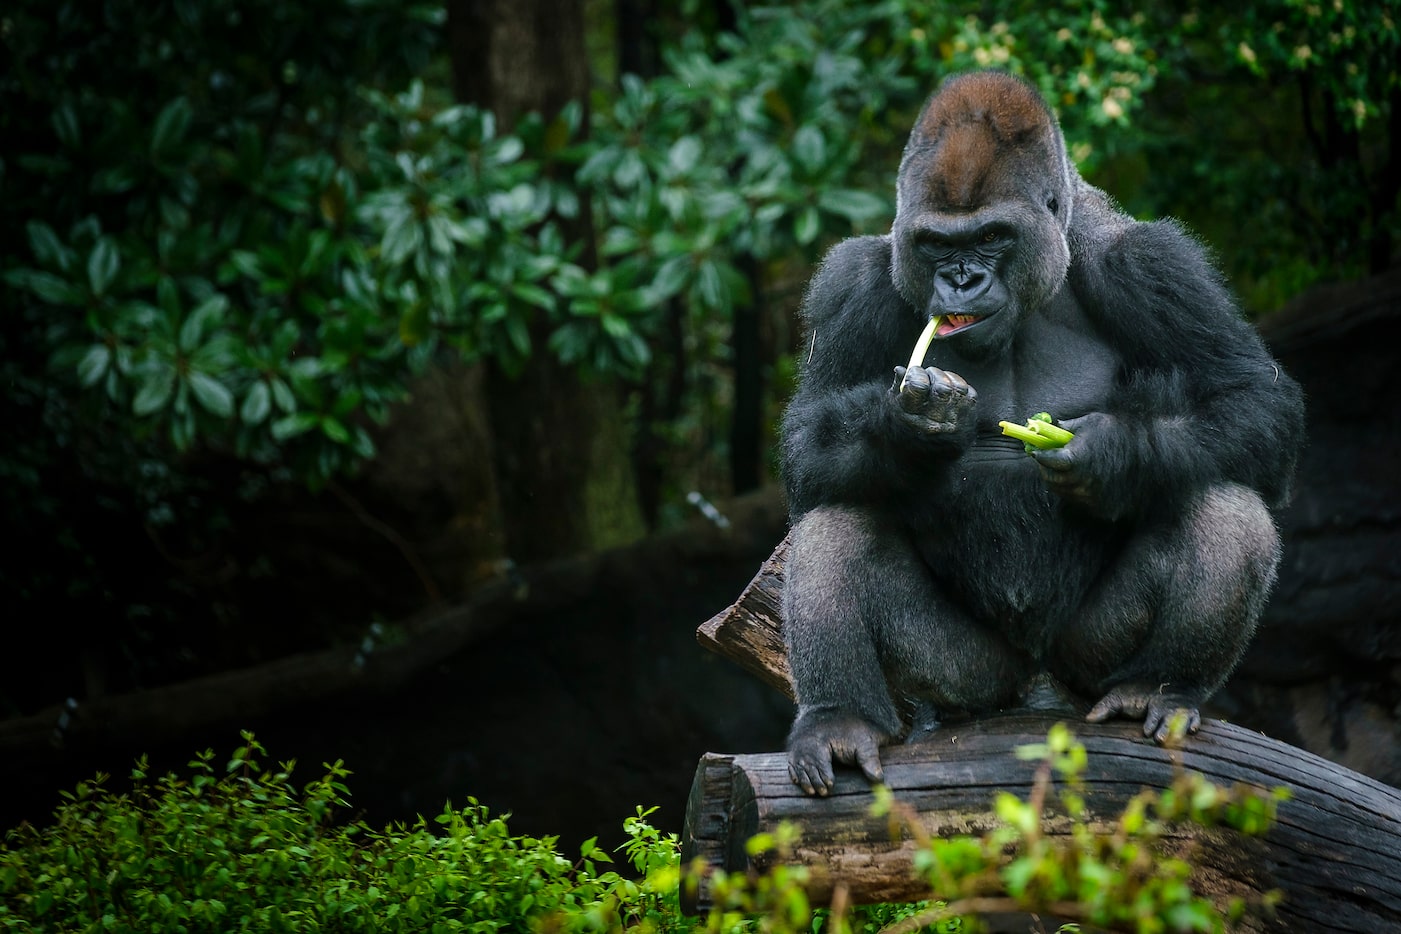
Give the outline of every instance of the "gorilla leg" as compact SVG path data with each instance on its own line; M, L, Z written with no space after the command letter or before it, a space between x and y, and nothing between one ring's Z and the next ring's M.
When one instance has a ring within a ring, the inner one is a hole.
M1052 672L1077 690L1103 698L1088 717L1097 721L1115 714L1144 717L1144 733L1162 741L1169 733L1171 716L1178 711L1186 712L1190 732L1200 724L1199 706L1226 680L1245 652L1272 587L1280 554L1280 539L1268 509L1256 492L1235 484L1223 484L1209 488L1192 503L1181 520L1132 538L1112 570L1096 585L1078 616L1053 638L1049 661Z
M823 507L807 513L794 528L786 571L783 606L788 656L796 684L799 709L788 743L791 776L808 793L825 794L833 785L832 761L860 765L873 782L881 779L877 748L898 738L904 731L902 712L919 699L942 709L988 709L1010 700L1031 669L1029 657L1012 649L1000 636L971 620L940 592L928 568L917 554L906 530L878 519L868 511L845 507Z

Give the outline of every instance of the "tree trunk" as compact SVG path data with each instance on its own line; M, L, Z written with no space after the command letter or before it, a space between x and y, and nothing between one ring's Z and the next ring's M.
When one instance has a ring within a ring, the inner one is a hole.
M618 388L615 384L585 384L576 372L551 361L546 346L550 324L540 315L531 328L533 359L525 375L512 375L493 365L487 369L487 395L494 440L496 476L509 556L519 564L625 543L644 531ZM571 100L587 106L589 87L582 0L449 0L448 17L455 90L458 98L491 107L505 129L527 112L539 112L549 121ZM582 198L578 219L559 219L567 237L584 245L579 262L592 267L595 255L588 201Z

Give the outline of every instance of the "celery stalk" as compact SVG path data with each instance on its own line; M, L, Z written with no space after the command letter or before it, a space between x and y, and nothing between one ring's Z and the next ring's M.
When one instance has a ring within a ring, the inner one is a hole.
M998 422L1003 434L1021 441L1025 444L1043 450L1050 449L1062 446L1056 442L1039 434L1030 428L1004 420Z
M910 359L907 370L911 370L921 366L929 346L942 319L941 315L934 315L926 325L919 338Z

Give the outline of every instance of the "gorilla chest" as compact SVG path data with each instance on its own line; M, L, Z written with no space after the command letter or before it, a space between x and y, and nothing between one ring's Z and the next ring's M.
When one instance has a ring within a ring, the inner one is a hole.
M1076 314L1056 320L1028 322L1008 353L999 359L973 361L947 366L962 375L978 393L979 435L999 434L998 421L1023 422L1034 413L1047 412L1057 420L1069 419L1104 409L1114 389L1121 359L1082 316Z

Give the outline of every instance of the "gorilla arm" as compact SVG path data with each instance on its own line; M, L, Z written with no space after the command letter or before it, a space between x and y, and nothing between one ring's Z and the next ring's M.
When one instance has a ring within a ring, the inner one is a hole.
M1174 509L1210 484L1228 480L1256 490L1271 507L1285 503L1303 435L1303 404L1300 390L1271 357L1252 326L1243 320L1203 249L1173 222L1129 223L1104 202L1091 200L1084 210L1079 202L1072 242L1078 249L1069 273L1071 288L1124 364L1105 409L1062 421L1077 437L1064 448L1034 454L1051 489L1105 519L1131 518L1159 508ZM1105 244L1075 234L1095 224L1113 234Z
M808 334L799 385L785 413L782 427L784 470L791 514L794 520L818 504L865 503L886 499L893 493L912 490L927 477L929 465L942 454L949 458L972 442L974 426L970 411L977 394L959 376L933 368L916 369L906 380L904 368L894 366L906 357L925 321L897 292L890 280L890 245L887 237L865 237L844 241L831 250L808 288L803 308Z

